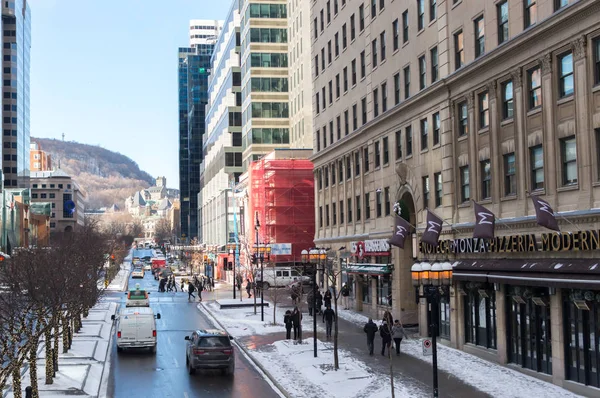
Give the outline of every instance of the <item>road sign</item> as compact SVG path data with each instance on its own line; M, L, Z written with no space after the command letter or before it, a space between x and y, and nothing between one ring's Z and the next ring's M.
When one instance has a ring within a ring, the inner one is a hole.
M432 341L429 339L424 339L422 343L423 355L426 356L432 355Z

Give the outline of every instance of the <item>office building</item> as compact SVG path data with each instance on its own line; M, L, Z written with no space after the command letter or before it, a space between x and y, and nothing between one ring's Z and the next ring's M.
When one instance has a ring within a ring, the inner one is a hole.
M190 37L190 47L179 48L178 55L179 124L179 164L181 207L181 237L186 240L198 238L198 195L200 191L200 165L202 161L202 139L205 128L205 108L208 97L208 76L210 72L210 61L215 43L222 26L222 21L206 20L192 20L189 27Z
M30 160L29 167L31 172L36 171L48 171L52 170L52 165L51 154L46 152L41 148L40 144L36 142L32 142L30 145Z
M208 245L223 247L234 240L233 202L231 186L238 182L242 169L241 79L240 62L240 18L238 10L238 2L234 0L216 44L211 61L211 72L208 85L208 103L206 109L206 131L203 142L203 162L201 170L201 197L198 202L201 222L200 241Z
M4 187L10 187L29 188L30 136L30 60L31 38L31 10L26 0L2 1L3 65L3 90L2 127L3 131L2 164L2 170L4 177Z
M315 241L319 246L352 248L353 257L344 266L342 280L349 282L354 308L379 319L386 309L406 323L419 323L422 335L426 335L429 315L438 320L440 338L455 347L510 366L587 396L597 395L600 379L594 361L600 354L596 336L600 326L600 277L597 263L600 220L600 42L599 1L496 1L486 0L341 2L318 0L311 3L313 75L314 147L317 222ZM438 314L429 314L426 299L416 300L410 270L416 260L430 263L449 262L454 265L454 283ZM472 199L496 215L496 240L479 242L472 239L475 218ZM539 227L530 195L540 195L556 212L561 235ZM395 211L418 228L403 250L387 245L394 226ZM445 221L438 249L419 244L429 210ZM345 25L348 38L338 57L334 57L336 37L342 37ZM338 95L333 81L347 69L348 82ZM343 122L338 138L338 114Z

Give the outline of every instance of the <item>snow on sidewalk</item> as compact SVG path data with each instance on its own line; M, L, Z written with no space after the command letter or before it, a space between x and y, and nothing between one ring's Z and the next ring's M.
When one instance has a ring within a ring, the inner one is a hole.
M123 266L119 271L115 277L107 287L105 290L108 291L124 291L129 277L129 270Z
M547 398L573 398L579 396L555 385L538 379L496 363L490 362L460 350L438 344L438 368L451 374L466 383L496 398L512 398L537 396ZM422 356L422 343L420 339L411 339L402 341L402 352L427 362L432 363L432 356ZM348 310L339 310L339 317L356 325L361 328L368 321L368 317Z

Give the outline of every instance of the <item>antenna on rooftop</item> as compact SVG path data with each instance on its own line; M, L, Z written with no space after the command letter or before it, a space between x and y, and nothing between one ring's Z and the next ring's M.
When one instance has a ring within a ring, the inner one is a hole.
M65 136L64 132L63 134L62 132L62 139L64 143Z

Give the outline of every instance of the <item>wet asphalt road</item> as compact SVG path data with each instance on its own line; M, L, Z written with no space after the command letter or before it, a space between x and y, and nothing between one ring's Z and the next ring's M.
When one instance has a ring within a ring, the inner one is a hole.
M199 397L224 398L229 397L242 398L259 397L263 398L280 397L236 348L236 368L234 377L225 376L216 371L197 371L195 375L188 375L185 364L185 338L194 328L210 328L214 326L203 313L197 309L197 303L188 303L187 293L157 293L158 285L151 273L147 272L144 279L130 279L129 284L131 288L137 283L151 292L151 306L155 312L161 314L161 319L157 321L158 348L156 356L146 351L126 351L118 354L116 350L116 339L113 339L111 350L110 376L108 388L108 397L125 398L135 397L154 398L180 397L185 398ZM107 300L121 301L124 307L124 293L107 294Z

